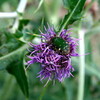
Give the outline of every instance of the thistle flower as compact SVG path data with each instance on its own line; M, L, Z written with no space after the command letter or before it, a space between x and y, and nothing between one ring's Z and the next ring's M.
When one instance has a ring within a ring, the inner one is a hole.
M28 58L32 59L27 62L28 65L32 64L36 62L36 63L40 63L41 65L41 70L38 74L38 76L42 82L43 79L47 79L48 80L47 83L50 80L56 80L56 79L60 81L61 82L66 78L71 77L69 76L73 76L71 72L75 71L74 70L74 69L71 64L71 56L79 56L79 55L76 51L76 49L78 44L77 41L79 40L72 37L70 37L71 32L70 32L69 28L68 30L63 29L61 33L58 36L54 30L54 28L50 27L47 29L45 27L45 31L43 34L41 31L40 35L41 33L41 41L42 41L41 43L37 45L30 43L30 45L33 49L33 52L32 50L30 56L28 56Z

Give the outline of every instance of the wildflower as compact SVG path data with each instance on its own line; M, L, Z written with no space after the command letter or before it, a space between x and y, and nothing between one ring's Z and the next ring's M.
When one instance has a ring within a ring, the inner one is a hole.
M60 81L61 82L66 78L71 77L69 76L73 76L71 72L75 71L74 70L74 69L71 64L71 56L79 56L77 52L76 53L76 49L78 44L77 41L79 40L72 37L70 37L71 32L70 32L69 28L68 30L63 29L61 33L58 36L54 30L54 28L49 27L47 30L45 27L45 31L43 34L41 31L41 38L42 42L41 43L37 45L30 43L30 46L34 49L31 53L30 56L28 56L31 60L30 59L27 63L28 65L32 64L36 62L41 64L41 70L38 74L38 76L42 82L43 79L48 79L48 81L51 80L56 80L56 79Z

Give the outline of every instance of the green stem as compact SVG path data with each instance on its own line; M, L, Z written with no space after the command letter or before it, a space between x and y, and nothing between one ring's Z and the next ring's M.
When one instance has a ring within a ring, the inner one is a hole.
M79 66L79 79L78 92L78 96L77 100L83 100L84 94L84 88L85 74L85 55L84 57L85 52L85 48L84 44L85 46L84 41L84 37L85 33L84 30L83 30L79 28L79 32L77 33L79 33L79 37L81 40L79 42L79 50L81 57L80 55L79 63L80 61ZM79 27L81 27L80 25Z
M84 98L84 89L85 75L85 55L84 57L85 51L85 43L84 39L85 33L86 30L83 30L81 27L81 20L79 24L79 30L78 28L79 32L78 30L79 36L79 37L81 40L79 42L79 50L81 57L80 55L80 59L79 63L80 61L79 66L80 66L79 69L79 84L78 87L79 85L78 90L78 96L77 100L83 100ZM88 12L89 8L91 7L94 1L95 0L93 0L83 13L86 14L84 13Z

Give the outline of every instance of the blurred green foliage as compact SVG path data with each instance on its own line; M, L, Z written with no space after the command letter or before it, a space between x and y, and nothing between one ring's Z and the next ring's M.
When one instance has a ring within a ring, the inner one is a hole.
M63 18L67 11L64 7L68 5L69 7L68 1L66 4L66 0L44 0L44 2L41 1L43 0L28 0L28 3L24 14L23 15L23 19L19 21L20 23L18 30L14 33L12 33L10 29L11 29L15 20L14 18L4 19L0 19L0 100L26 100L29 93L29 100L77 100L78 78L79 62L79 58L72 58L72 64L74 68L75 66L75 70L73 73L74 77L71 77L67 79L62 83L57 82L54 86L51 81L45 88L44 86L45 82L42 84L38 78L36 78L38 73L40 69L40 65L38 64L34 64L30 66L28 70L25 71L25 62L27 53L28 42L33 42L34 39L35 41L36 35L33 34L39 34L39 29L43 30L43 25L47 26L47 23L54 25L55 29L59 29L58 28ZM94 11L98 14L95 17L93 14L90 10L86 10L91 5L87 5L84 12L85 12L84 18L81 19L81 26L80 30L83 29L87 30L86 31L85 36L85 52L90 54L85 56L86 63L85 70L86 71L85 76L84 100L100 100L100 60L99 62L100 56L100 12L100 8L98 8L98 11ZM19 0L0 0L0 12L6 12L15 11L17 7ZM72 23L74 24L67 27L73 27L73 36L78 37L77 33L79 29L78 30L79 26L80 19L79 21ZM100 5L100 0L98 0L98 5ZM21 89L19 87L20 85Z

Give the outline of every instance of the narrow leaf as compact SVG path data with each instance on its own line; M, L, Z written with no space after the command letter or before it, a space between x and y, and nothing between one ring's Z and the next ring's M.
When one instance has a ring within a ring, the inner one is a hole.
M82 9L86 0L63 0L65 7L68 8L68 14L66 15L65 16L60 26L60 30L59 28L60 31L65 28L69 25L73 23L75 21L81 18L82 14L81 11L82 13Z
M27 78L25 72L25 70L23 64L23 59L21 56L20 58L13 62L7 67L7 71L11 74L14 75L22 91L27 98L29 96L28 85Z

